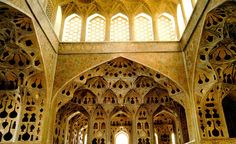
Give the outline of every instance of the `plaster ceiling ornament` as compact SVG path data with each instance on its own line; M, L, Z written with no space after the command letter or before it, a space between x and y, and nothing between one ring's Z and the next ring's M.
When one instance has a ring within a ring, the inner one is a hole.
M228 84L233 84L235 80L234 81L234 77L235 73L233 69L235 61L235 48L236 48L234 40L234 31L236 30L234 22L236 18L232 14L233 9L235 9L235 6L227 4L225 4L225 7L220 7L213 10L207 15L207 17L204 28L204 31L200 45L199 55L197 65L197 71L196 82L198 83L196 86L196 92L200 92L202 96L212 88L206 85L213 85L217 82Z
M234 15L236 8L235 3L231 2L227 2L209 12L207 15L200 44L198 60L197 59L196 79L195 92L201 98L197 98L199 106L198 105L199 126L201 129L201 136L205 138L206 137L211 137L218 138L223 137L227 133L226 126L220 107L223 99L230 91L235 89L235 74L236 76L235 66L236 56L235 58L236 48L235 42L236 22L235 24L236 18Z
M123 104L123 100L119 101L119 99L124 99L129 92L131 90L135 92L139 95L141 101L148 92L153 88L162 89L166 89L169 95L175 99L176 96L177 100L183 92L179 86L178 86L168 78L161 74L142 65L122 57L119 57L98 66L78 76L64 87L61 91L59 96L66 97L73 97L73 95L76 90L80 90L87 89L92 92L97 96L99 96L98 103L100 98L104 93L108 89L112 90L117 97L119 104ZM184 105L184 102L181 98L180 103ZM58 102L58 103L62 104L64 101Z
M57 115L57 122L62 121L66 121L66 119L78 111L88 113L90 118L94 119L92 126L93 126L93 133L100 133L100 135L94 135L94 141L104 141L107 133L103 128L107 127L106 120L111 118L111 127L113 136L119 130L121 125L127 132L131 132L132 126L132 118L136 116L137 113L141 113L138 120L143 125L144 133L143 137L148 136L142 141L148 141L151 139L150 134L150 126L146 124L148 120L150 123L152 118L149 116L155 113L158 107L167 107L173 111L170 113L176 113L176 115L181 115L181 111L185 110L180 108L185 106L184 93L181 88L167 77L147 67L135 62L122 57L118 57L114 59L97 66L79 75L67 84L59 91L57 101L58 108ZM55 134L55 139L57 142L64 141L64 139L61 135ZM60 123L56 123L56 130L62 129L67 125ZM181 118L184 119L185 115Z
M43 117L42 113L44 110L44 101L46 98L46 87L44 69L40 50L31 18L16 9L2 3L0 3L0 76L0 93L5 95L0 97L1 102L0 106L5 108L0 111L0 123L5 125L0 131L1 135L0 143L20 141L41 141L41 130ZM16 133L17 128L22 129Z

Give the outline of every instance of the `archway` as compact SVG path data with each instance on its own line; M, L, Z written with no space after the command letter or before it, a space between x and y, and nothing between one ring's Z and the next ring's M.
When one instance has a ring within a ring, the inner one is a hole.
M163 105L159 106L153 115L154 139L155 138L156 139L155 142L157 143L170 144L168 143L175 144L185 143L189 141L189 137L187 125L187 121L185 113L185 109L182 106L175 102L170 99L169 100L169 104L167 103Z
M129 136L126 132L122 131L120 131L120 132L116 134L115 139L115 144L129 144Z
M75 114L76 115L71 117L73 118L69 118L67 122L66 138L67 143L82 144L86 144L87 140L86 138L88 131L88 117L82 113L78 112L79 113Z
M111 142L113 144L122 144L123 142L129 144L131 142L130 137L130 136L132 129L132 119L131 114L127 108L128 107L116 107L112 110L111 115L111 119L110 126L111 132L110 136L112 137ZM120 134L121 134L120 137L125 136L127 139L127 141L121 141L116 137Z
M157 114L156 114L153 119L154 123L154 130L157 138L157 143L168 144L175 144L176 138L175 140L176 130L176 124L175 119L172 118L173 116L167 112L162 112Z
M144 100L145 95L154 88L159 88L159 92L163 92L170 97L173 97L175 100L184 105L183 92L178 85L165 76L147 67L135 62L122 57L118 57L95 67L77 76L70 82L65 85L59 92L55 102L59 108L57 113L56 124L57 131L61 131L61 134L54 134L54 141L57 143L65 142L65 138L62 136L66 125L61 122L66 120L68 116L78 111L87 113L88 121L88 143L105 143L109 142L113 144L115 143L115 135L120 131L125 131L129 136L129 143L138 142L138 139L135 138L137 135L148 143L152 143L152 134L151 125L147 124L152 120L148 110L151 110L151 108L143 112L143 109L139 109L141 105L150 105L146 103L147 99ZM138 120L144 127L146 131L134 131L132 126L134 121ZM154 104L151 97L149 101ZM145 115L138 115L139 112ZM154 108L151 113L155 112ZM147 116L147 120L143 118ZM162 102L160 98L160 102Z

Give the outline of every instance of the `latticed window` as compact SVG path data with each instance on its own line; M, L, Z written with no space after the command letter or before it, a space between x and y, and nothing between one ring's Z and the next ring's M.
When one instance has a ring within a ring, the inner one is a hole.
M135 17L134 26L135 36L135 40L142 41L146 41L153 40L153 35L152 20L150 16L146 14L142 13L140 14Z
M64 29L63 38L62 40L68 42L76 42L80 41L81 34L82 18L75 14L73 14L69 16L65 19Z
M129 26L128 17L120 13L112 17L111 21L110 38L111 41L128 41L129 39Z
M86 41L104 41L105 39L105 28L106 22L104 17L98 14L95 14L91 16L87 19L87 26L86 37Z
M171 41L176 40L176 35L175 24L173 16L170 15L166 13L164 13L158 17L158 30L159 40L164 41Z

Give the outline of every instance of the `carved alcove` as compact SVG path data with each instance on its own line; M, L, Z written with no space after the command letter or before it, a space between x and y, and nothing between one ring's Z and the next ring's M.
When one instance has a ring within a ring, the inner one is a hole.
M119 134L120 133L124 133L128 138L128 142L130 143L132 142L131 137L132 133L132 115L129 110L125 107L115 107L111 113L110 127L111 131L110 135L111 139L110 141L111 143L115 143L116 141L116 139Z
M18 142L39 142L41 141L43 121L44 104L47 100L46 95L46 86L43 63L39 46L31 18L22 12L8 5L1 2L0 5L0 101L1 99L0 106L0 143L11 142L9 143Z
M173 131L176 135L176 143L181 143L189 141L187 124L184 106L184 93L179 86L163 75L153 70L142 65L122 57L118 57L95 67L79 75L74 79L63 87L60 91L56 102L58 107L56 118L54 138L54 143L63 143L75 139L79 139L72 136L79 136L75 132L79 130L73 130L76 123L82 123L79 118L75 121L68 123L68 118L75 113L82 113L86 115L87 119L87 136L88 143L98 144L109 143L115 144L117 138L120 134L126 137L130 143L154 143L154 122L153 124L154 114L157 115L162 112L161 107L171 109L176 121ZM67 127L71 127L68 131ZM165 117L160 118L165 119Z
M210 138L214 139L221 138L227 138L230 134L230 128L226 126L229 121L227 116L229 116L226 111L222 111L227 109L225 104L229 102L228 96L225 98L230 92L235 90L235 62L236 44L235 45L236 20L235 14L236 8L236 3L231 1L232 2L226 2L217 7L212 10L207 14L204 27L203 26L202 36L199 49L199 55L197 61L196 78L195 76L196 88L195 86L196 101L198 105L197 109L200 132L202 138ZM226 120L224 116L224 115L226 115Z

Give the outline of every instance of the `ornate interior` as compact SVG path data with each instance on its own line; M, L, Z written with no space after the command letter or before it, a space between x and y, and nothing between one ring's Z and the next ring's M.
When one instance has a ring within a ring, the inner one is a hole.
M236 15L236 2L229 0L209 0L203 1L189 0L53 0L0 0L0 144L7 144L162 144L212 144L218 143L229 144L236 143L236 109L236 75L235 71L236 57Z
M201 128L201 133L203 137L224 137L224 135L228 135L227 132L227 125L223 122L224 118L222 108L222 102L225 96L227 96L231 91L235 89L234 85L235 81L235 70L234 68L236 47L235 42L235 25L236 17L234 16L234 12L236 8L235 4L230 2L222 5L214 9L207 14L206 21L204 27L202 38L200 44L199 54L197 64L197 75L195 80L198 85L196 89L198 100L198 106L199 124Z
M170 136L168 140L166 137L165 141L170 141L172 132L176 134L178 143L188 142L188 131L186 131L187 124L184 106L184 98L178 98L180 97L184 97L182 89L169 79L161 74L151 69L122 57L119 57L93 68L78 76L65 86L61 92L61 97L59 101L57 101L59 107L56 122L57 120L54 138L55 143L60 143L66 141L71 144L74 139L78 139L79 135L75 135L71 142L68 138L72 136L73 131L66 131L66 127L73 127L67 124L68 119L66 119L76 112L79 115L83 114L88 115L86 119L82 117L76 120L77 123L84 124L83 126L79 125L78 124L77 133L86 127L89 127L92 134L91 140L100 143L109 143L114 143L114 136L121 131L125 131L130 137L129 142L139 142L154 143L154 132L151 128L155 126L155 133L161 136L165 134ZM172 127L164 132L161 131L162 127L158 126L166 116L162 116L162 111L168 111L168 116L173 117L173 123L164 127ZM61 107L64 97L72 97L69 101ZM73 119L78 116L74 115L69 122ZM181 121L181 123L177 122L177 119ZM74 127L75 122L71 123ZM136 124L132 123L136 120ZM62 132L59 135L58 131ZM153 124L152 121L156 121Z
M0 134L0 143L4 143L18 141L40 141L42 132L42 124L44 108L44 104L47 99L46 95L46 83L44 75L44 69L39 47L33 25L30 17L15 9L5 4L1 3L0 8L0 25L1 29L0 36L0 81L0 100L1 98L0 107L0 121L1 125Z

